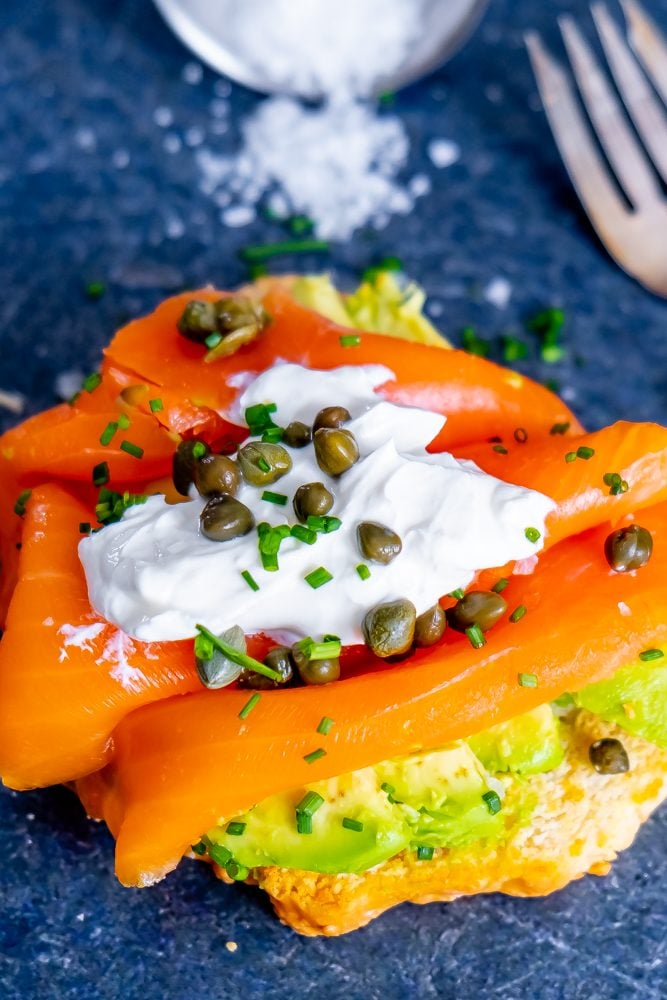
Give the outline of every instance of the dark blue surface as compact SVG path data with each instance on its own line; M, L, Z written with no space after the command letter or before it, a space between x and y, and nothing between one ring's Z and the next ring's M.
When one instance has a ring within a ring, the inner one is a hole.
M278 924L259 891L219 886L204 867L186 863L169 880L146 892L122 890L112 875L112 842L105 830L86 821L70 792L59 789L2 797L0 889L0 992L9 998L180 998L328 996L341 997L657 998L667 993L667 812L649 822L606 880L588 878L541 902L492 897L424 908L402 907L354 935L336 940L304 940ZM209 199L199 193L192 149L165 152L165 133L182 137L187 126L209 127L215 77L207 72L196 87L183 81L181 71L189 58L146 0L4 0L0 15L0 388L23 390L33 411L53 402L53 376L66 369L93 369L114 327L176 289L210 282L230 286L246 277L235 253L242 244L281 237L281 230L264 220L245 230L224 230ZM566 359L553 367L531 359L526 368L540 378L554 377L585 422L595 427L619 417L667 420L667 305L642 290L611 263L593 237L567 182L538 104L521 39L522 30L535 25L557 46L555 15L572 10L591 29L584 0L545 4L522 0L497 0L474 40L447 68L395 101L414 141L409 173L429 172L434 188L412 217L396 221L380 235L364 234L326 259L285 260L284 269L329 267L347 284L378 255L400 252L409 273L425 285L442 327L453 336L469 322L487 337L522 328L522 319L539 305L562 304L567 311ZM461 144L462 160L450 169L435 171L423 153L427 140L442 135ZM240 114L257 100L249 91L233 90L230 134L206 136L209 149L231 148ZM481 289L497 275L510 279L513 299L502 312L484 300ZM82 288L91 278L105 281L108 292L96 303L87 301ZM157 107L170 107L175 124L165 130L152 117ZM652 0L650 8L667 29L667 0Z

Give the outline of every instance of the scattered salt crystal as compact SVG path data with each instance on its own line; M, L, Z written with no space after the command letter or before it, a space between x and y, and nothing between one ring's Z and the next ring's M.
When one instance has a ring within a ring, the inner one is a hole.
M231 228L240 228L253 222L256 216L255 210L249 205L236 205L225 209L221 214L221 220L223 224Z
M192 126L187 128L184 135L186 145L192 148L199 146L203 143L205 136L204 130L198 126Z
M504 91L501 85L492 83L487 86L484 92L488 101L495 104L500 104L504 97Z
M450 166L455 163L460 159L461 151L457 143L443 138L437 138L431 140L428 144L427 149L427 153L434 166L440 169Z
M210 124L209 128L211 133L215 135L224 135L228 131L229 127L227 122L219 119L214 119Z
M118 149L113 152L112 159L113 166L119 169L124 169L130 164L130 156L127 150L123 149Z
M77 146L84 152L91 152L95 150L96 146L96 136L92 129L87 127L80 127L75 133L74 139Z
M483 295L485 300L499 309L503 309L508 305L512 292L512 285L505 277L497 276L490 280L484 289Z
M76 394L81 389L84 377L84 373L79 370L67 370L58 374L55 379L53 387L55 393L60 399L67 400Z
M23 411L25 406L25 398L21 393L14 391L0 390L0 407L20 416Z
M211 115L215 118L226 118L229 114L229 103L222 99L217 98L210 102L209 108Z
M577 391L574 387L570 386L566 386L560 391L560 395L563 400L567 402L574 402L578 397Z
M181 238L185 232L185 225L182 219L178 215L169 213L167 216L165 222L165 232L168 238L173 239Z
M409 192L416 198L430 193L432 187L430 178L424 174L419 174L410 179L408 186Z
M193 61L190 61L183 67L181 76L184 81L189 84L195 86L202 82L203 74L203 68L201 64Z
M444 305L440 300L434 299L429 299L426 304L426 311L431 317L436 319L443 315L444 311Z
M168 128L173 124L174 119L173 114L170 108L165 106L158 106L153 113L153 120L159 127Z
M223 98L229 97L232 89L229 81L225 79L219 79L214 82L213 90L216 96Z
M172 154L178 153L182 149L182 144L179 136L174 133L168 133L163 140L163 147L166 152Z

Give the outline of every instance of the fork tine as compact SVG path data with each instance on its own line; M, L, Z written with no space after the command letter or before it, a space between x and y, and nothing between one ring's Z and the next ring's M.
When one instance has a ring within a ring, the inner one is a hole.
M622 97L638 132L663 178L667 182L667 116L652 93L635 60L624 41L618 27L611 17L604 3L594 3L591 9L609 64Z
M647 16L641 6L634 0L620 0L625 15L629 30L629 40L632 47L640 58L663 100L667 105L667 45L655 26Z
M541 97L554 137L571 180L588 215L602 240L610 246L618 246L627 220L628 214L610 178L610 174L591 137L590 129L580 109L567 76L558 64L547 52L538 33L531 31L524 36Z
M661 193L648 161L635 136L629 126L621 105L612 91L611 86L572 18L565 16L559 19L560 28L581 94L600 141L621 185L634 205L640 207L655 201Z

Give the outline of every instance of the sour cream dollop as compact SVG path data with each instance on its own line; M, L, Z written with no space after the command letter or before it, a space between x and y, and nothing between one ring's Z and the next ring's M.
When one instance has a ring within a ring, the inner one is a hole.
M83 539L78 547L94 609L129 635L148 642L193 637L199 622L218 634L237 624L247 633L310 635L337 634L345 644L362 642L361 624L367 611L376 604L407 597L421 614L445 594L468 585L479 570L530 558L541 548L546 515L556 506L548 496L487 476L471 462L459 461L448 453L430 454L425 450L444 425L446 417L428 410L399 406L382 399L375 390L396 377L387 367L376 365L342 367L322 372L283 362L259 375L244 390L239 401L240 411L256 403L276 403L274 421L284 427L293 419L311 423L322 406L342 405L354 418L346 425L358 443L361 459L338 480L326 476L316 463L313 446L289 450L293 469L269 488L290 498L284 508L261 499L263 490L243 483L237 497L253 511L257 523L297 524L291 501L298 486L321 481L336 498L331 513L343 521L340 530L319 536L312 546L290 536L280 546L278 572L264 571L259 557L257 532L226 542L213 542L200 533L199 516L205 502L199 497L172 506L161 496L150 497L145 505L130 508L119 522ZM379 522L397 532L403 542L400 554L388 565L369 563L370 577L362 581L355 567L365 561L358 548L357 527L364 520ZM334 579L313 590L304 577L323 566ZM241 574L248 570L260 588L254 592ZM541 532L537 544L525 537L529 526Z

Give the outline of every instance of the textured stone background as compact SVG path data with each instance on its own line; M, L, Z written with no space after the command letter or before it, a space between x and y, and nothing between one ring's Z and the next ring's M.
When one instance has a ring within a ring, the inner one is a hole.
M293 996L468 998L657 998L667 993L667 812L654 817L605 881L589 878L542 902L492 898L394 911L353 936L330 941L300 939L277 923L257 890L219 887L205 868L187 863L165 883L147 892L122 890L113 879L111 838L86 820L68 791L56 789L22 795L2 794L0 889L0 992L10 998L189 998ZM210 281L231 287L246 276L235 252L243 244L281 237L278 226L261 220L248 229L224 230L211 200L198 191L190 127L203 129L205 145L214 150L232 149L240 117L257 101L253 94L233 88L229 132L211 132L215 77L207 71L196 85L182 78L189 56L163 25L148 0L3 0L0 17L0 387L24 391L32 411L54 402L54 376L65 369L92 370L113 328L174 290ZM453 338L469 322L487 337L521 329L524 317L541 305L559 303L567 309L566 359L550 367L532 357L524 367L539 378L557 378L567 399L591 427L621 417L667 420L667 308L618 271L598 246L569 187L539 106L521 39L523 29L536 25L557 48L556 15L569 9L593 32L584 0L536 4L528 0L496 0L472 43L442 72L399 96L394 107L409 128L414 150L406 176L428 172L434 188L410 218L395 220L382 234L361 233L353 245L336 247L330 258L284 260L283 268L327 266L347 284L376 257L397 252L429 293L431 313ZM437 172L423 153L433 137L449 137L462 147L460 162ZM502 311L484 299L484 287L498 275L512 282L512 299ZM92 279L104 280L108 290L99 302L88 302L82 289ZM655 18L667 30L667 0L650 0ZM171 127L155 121L158 107L172 111Z

